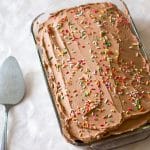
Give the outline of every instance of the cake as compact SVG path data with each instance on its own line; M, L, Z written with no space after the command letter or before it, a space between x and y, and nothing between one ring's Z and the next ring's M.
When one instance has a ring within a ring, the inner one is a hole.
M51 94L56 107L64 136L72 143L78 142L89 143L103 139L113 135L121 134L132 131L149 122L150 118L150 81L149 64L141 53L139 41L132 31L131 23L126 15L113 4L104 2L106 3L98 3L88 4L68 9L64 9L54 13L50 14L47 20L41 24L36 39L36 43L41 50L42 61Z

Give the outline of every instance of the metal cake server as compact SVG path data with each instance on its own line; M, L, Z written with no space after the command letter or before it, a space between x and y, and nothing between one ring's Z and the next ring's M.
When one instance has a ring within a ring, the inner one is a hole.
M1 67L0 68L0 104L6 105L5 106L5 119L4 134L2 140L3 140L1 145L0 150L7 150L7 125L8 115L9 109L13 106L17 104L23 99L25 92L25 86L22 72L17 61L13 56L9 56L3 63Z

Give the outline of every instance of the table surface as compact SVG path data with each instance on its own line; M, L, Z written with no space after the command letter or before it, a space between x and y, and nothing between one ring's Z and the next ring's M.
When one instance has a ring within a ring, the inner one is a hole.
M33 38L31 32L31 24L33 20L37 15L46 10L60 4L61 0L7 0L1 0L0 5L0 64L6 56L11 54L17 58L22 69L24 75L26 87L26 94L24 100L18 105L11 109L9 113L8 136L8 146L9 150L51 150L49 149L58 150L60 149L65 150L77 150L77 148L71 145L65 141L60 132L57 121L51 101L46 86L42 72L39 60L36 50ZM149 11L150 7L150 0L125 0L130 10L144 43L147 49L150 48L150 44L149 40L150 38L150 15ZM150 137L149 139L118 149L119 150L149 150L150 144ZM4 111L4 107L0 105L0 114L1 122L0 127L2 127L2 123L4 119L3 115ZM72 1L74 0L67 0Z

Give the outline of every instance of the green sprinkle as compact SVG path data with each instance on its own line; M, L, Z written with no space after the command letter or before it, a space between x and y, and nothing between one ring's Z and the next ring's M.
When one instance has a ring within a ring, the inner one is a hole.
M116 18L111 18L111 23L113 23L114 24L116 20Z
M57 24L56 28L58 29L58 30L62 28L62 24Z
M135 101L136 107L136 109L139 110L141 109L141 101L142 100L138 99Z
M116 82L116 86L119 86L121 84L118 82Z
M59 71L61 66L60 64L56 64L57 71Z
M100 17L101 20L103 20L107 18L107 14L102 14Z
M53 58L54 57L50 57L49 60L51 61Z
M80 11L76 13L77 18L78 17L83 15L83 11Z
M63 51L63 55L67 54L67 49L64 49Z
M104 55L106 54L105 51L102 51L101 54Z
M84 95L86 97L90 95L90 92L86 91L85 90Z
M86 35L86 31L82 31L82 33L81 31L82 37Z
M67 51L64 51L63 53L64 55L67 54Z
M102 67L99 67L98 71L99 69L99 72L103 72L103 71Z
M106 32L105 31L101 31L101 35L102 37L106 35Z
M109 62L113 62L113 59L112 58L108 58L107 56L107 61Z
M86 68L86 72L88 73L91 72L89 68Z
M111 47L111 45L112 45L110 41L106 41L104 44L108 47L106 48Z
M70 22L68 22L68 24L69 26L74 25Z
M64 100L64 96L61 96L61 99Z

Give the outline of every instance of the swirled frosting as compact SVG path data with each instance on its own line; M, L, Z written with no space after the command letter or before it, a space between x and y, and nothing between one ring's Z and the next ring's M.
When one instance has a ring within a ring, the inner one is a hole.
M62 127L63 133L71 142L82 140L85 144L102 138L108 135L115 134L121 134L125 132L134 130L144 124L149 120L148 114L150 110L150 80L149 65L145 58L141 54L138 40L132 31L131 25L127 16L120 11L113 3L96 3L94 4L89 4L59 11L50 15L46 22L41 24L36 41L42 50L42 59L46 73L50 89L58 112Z

